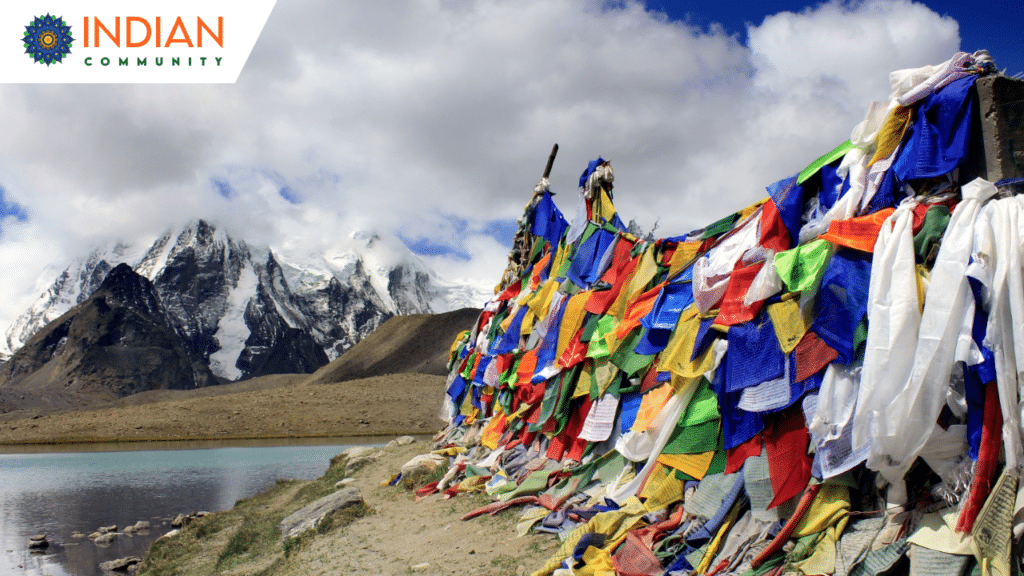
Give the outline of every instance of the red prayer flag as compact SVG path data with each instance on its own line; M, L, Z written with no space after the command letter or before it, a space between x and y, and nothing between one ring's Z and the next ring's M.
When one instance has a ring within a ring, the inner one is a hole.
M720 312L713 323L723 326L730 326L752 321L763 306L764 301L757 301L748 306L744 306L744 299L748 290L754 279L766 262L763 261L744 267L741 261L737 263L730 277L725 294L720 305Z
M801 410L801 406L798 404L771 417L766 417L765 428L763 433L769 465L769 470L774 496L767 508L772 508L782 504L799 494L806 488L811 477L812 457L807 453L810 437Z

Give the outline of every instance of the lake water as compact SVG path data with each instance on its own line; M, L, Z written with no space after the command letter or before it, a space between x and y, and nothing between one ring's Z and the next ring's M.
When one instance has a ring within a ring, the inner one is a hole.
M0 454L0 574L39 576L101 576L100 563L127 556L143 557L151 542L171 529L169 520L180 513L228 510L239 500L253 496L285 478L312 479L324 474L332 457L352 445L381 445L380 438L319 439L318 445L236 445L213 447L207 444L169 444L161 446L146 445L147 450L124 450L122 446L90 446L86 452ZM73 539L73 532L89 534L101 526L117 525L119 530L144 519L153 525L148 535L118 535L109 547L98 546L88 539ZM26 546L30 535L45 533L52 545L41 554L31 553Z

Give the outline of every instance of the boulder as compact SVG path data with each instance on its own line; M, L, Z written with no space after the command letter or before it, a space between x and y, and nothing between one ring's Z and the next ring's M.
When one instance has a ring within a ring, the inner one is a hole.
M284 541L297 537L306 531L315 528L329 515L337 511L359 504L364 503L359 488L349 487L337 491L304 507L285 518L280 524L280 530Z
M176 529L172 529L163 535L158 538L157 540L162 540L168 538L172 538L180 534L180 530Z
M375 461L376 457L372 455L367 455L348 459L346 464L345 471L347 477L366 465Z
M40 535L36 535L30 537L28 545L29 549L44 549L48 547L49 543L45 534Z
M139 521L135 524L124 527L123 532L128 535L132 535L136 533L141 533L149 530L151 526L150 522L146 521Z
M347 449L340 454L342 456L350 460L363 457L367 457L373 454L375 450L373 447L359 446L355 446Z
M423 454L415 457L402 466L401 473L403 481L415 483L422 479L434 474L448 463L447 457L436 454Z
M171 526L175 528L180 528L185 526L193 520L192 516L187 516L183 514L180 514L171 521Z
M116 536L116 533L112 532L108 532L100 535L93 540L95 544L100 545L108 545L112 543Z
M395 440L399 446L404 446L412 444L416 442L415 438L411 436L401 436Z
M141 563L141 558L132 556L101 563L99 565L100 569L106 572L128 572L131 568L133 566Z

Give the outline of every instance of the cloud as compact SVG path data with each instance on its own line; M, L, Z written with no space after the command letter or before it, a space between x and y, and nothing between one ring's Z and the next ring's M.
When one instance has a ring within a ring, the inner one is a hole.
M491 274L480 281L493 285L504 264L504 247L493 236L521 214L554 142L562 146L551 178L556 202L571 215L577 198L576 180L588 161L600 155L611 160L616 171L616 202L622 216L667 236L694 229L765 196L765 186L796 171L846 138L870 101L886 98L888 71L947 60L959 46L957 23L913 2L830 2L796 13L782 12L748 27L748 44L714 26L694 27L646 12L641 3L586 0L343 2L332 0L279 1L237 84L226 86L152 85L2 86L0 93L5 112L0 119L0 183L29 216L25 222L5 221L0 243L0 263L20 266L19 281L4 282L5 302L23 301L36 287L25 279L41 272L42 244L70 256L101 240L156 234L169 225L195 217L214 218L257 242L325 247L357 227L398 233L437 249L441 275ZM22 310L0 309L0 324Z
M874 0L861 3L830 3L798 13L784 12L770 16L759 26L748 26L749 43L755 68L754 85L775 93L829 100L845 107L854 106L853 112L861 113L866 102L885 99L889 91L888 74L889 70L922 66L937 58L948 58L959 45L959 26L954 19L939 16L922 4Z

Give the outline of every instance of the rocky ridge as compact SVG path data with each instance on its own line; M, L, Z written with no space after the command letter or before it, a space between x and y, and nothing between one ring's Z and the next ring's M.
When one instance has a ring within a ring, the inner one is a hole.
M100 399L114 399L149 390L195 389L217 382L205 363L193 360L183 344L152 283L124 263L114 267L91 296L40 330L5 363L0 367L0 399L4 404L16 406L27 394L55 407L70 406Z
M207 366L220 379L232 381L273 373L311 373L343 353L393 315L428 313L458 308L487 298L475 289L446 283L431 273L411 252L375 234L355 232L340 246L321 252L282 255L266 246L252 246L203 220L195 220L175 231L163 234L145 248L121 242L98 250L65 268L35 303L8 328L0 345L0 359L6 359L57 318L90 297L110 271L123 262L152 283L171 327L179 335L190 360Z

